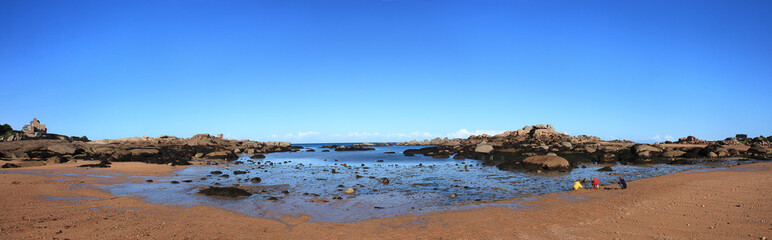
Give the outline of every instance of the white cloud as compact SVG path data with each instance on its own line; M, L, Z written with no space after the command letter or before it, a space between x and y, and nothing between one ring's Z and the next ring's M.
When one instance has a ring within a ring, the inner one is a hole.
M663 137L662 137L658 134L650 139L657 141L672 141L675 139L670 135L666 135Z
M298 137L302 137L314 135L318 135L320 133L318 132L309 131L307 132L298 132L297 135Z
M451 138L467 138L472 135L480 135L484 134L491 135L491 136L503 133L505 131L495 130L476 130L472 132L466 129L461 129L453 133L449 133L445 135L446 137Z

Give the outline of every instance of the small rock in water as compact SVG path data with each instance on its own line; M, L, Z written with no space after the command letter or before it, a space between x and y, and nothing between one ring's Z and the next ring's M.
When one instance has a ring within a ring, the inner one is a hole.
M381 179L381 183L385 185L387 185L391 182L390 181L389 179L384 177L384 178Z
M342 197L338 196L336 196L331 199L338 200L342 200Z
M384 162L384 160L377 160L377 162Z
M268 201L278 201L278 198L276 197L270 197L269 196Z
M146 182L151 183L154 181L150 179L149 179L147 180L146 181Z
M177 181L172 181L169 183L174 184L179 184L179 182Z
M598 171L604 171L609 172L614 170L609 166L604 166L606 167L603 167L597 170Z
M234 187L209 187L201 190L197 193L209 196L235 197L245 196L249 196L252 194L242 189ZM220 184L215 184L218 185Z
M245 174L248 172L244 171L240 171L236 170L238 171L233 171L234 176L235 175Z
M192 180L183 180L182 182L188 183L192 182Z
M257 177L255 177L251 179L250 178L250 182L255 183L259 183L261 182L261 178Z
M458 194L452 193L450 194L450 198L454 198L458 196L456 195Z
M217 175L219 175L223 173L220 171L211 171L210 174Z
M344 193L349 194L353 194L355 193L355 189L351 188L347 188L344 192Z

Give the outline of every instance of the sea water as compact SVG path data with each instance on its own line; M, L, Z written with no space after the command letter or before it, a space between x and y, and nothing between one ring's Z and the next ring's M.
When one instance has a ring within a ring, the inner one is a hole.
M286 152L266 154L264 159L251 159L245 155L239 159L243 164L192 166L176 172L176 176L152 178L154 183L129 183L101 186L113 194L121 196L138 196L151 203L192 205L201 204L219 207L255 216L279 219L284 216L311 216L309 221L348 222L406 214L487 207L522 207L517 201L505 201L514 198L570 190L575 180L598 177L602 184L615 184L620 175L626 179L630 187L635 187L634 180L663 175L695 168L705 168L706 164L686 165L653 164L649 165L590 165L563 173L535 173L503 171L493 166L483 166L482 161L474 160L436 159L420 155L409 157L402 154L403 150L418 148L401 146L377 147L371 151L338 151L322 152L322 144L301 144L305 148L298 152ZM251 197L230 199L197 195L198 190L214 185L221 186L231 186L235 185L256 192ZM612 166L614 175L596 170L604 166ZM263 181L253 184L247 180L258 176ZM220 171L230 176L212 175L210 171ZM346 188L355 188L355 194L343 193ZM246 174L234 175L232 171L248 171ZM388 178L388 184L383 183L383 178ZM194 180L188 184L182 180ZM181 184L170 184L171 180Z

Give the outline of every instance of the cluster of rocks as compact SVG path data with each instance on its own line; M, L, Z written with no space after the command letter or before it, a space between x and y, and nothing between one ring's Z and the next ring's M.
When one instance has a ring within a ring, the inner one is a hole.
M678 139L677 144L708 144L708 141L697 138L693 136L686 136L688 137L680 138Z
M407 157L419 154L436 158L447 158L451 156L456 159L470 158L480 160L486 165L496 166L504 170L524 169L535 170L569 170L584 163L607 163L618 162L626 164L652 163L656 162L669 163L689 163L696 159L740 157L758 159L771 159L768 146L757 144L747 148L740 146L731 147L725 141L706 141L690 136L679 140L678 145L672 146L665 144L640 144L629 141L604 141L597 137L584 135L572 136L556 131L552 125L538 124L513 131L509 131L493 136L486 135L472 136L466 139L436 139L422 142L414 141L399 143L398 145L434 146L417 149L408 149L403 152Z
M161 164L186 165L193 159L222 160L236 160L239 154L249 154L253 155L267 153L292 151L290 142L263 142L227 139L206 134L198 134L190 138L181 138L163 135L159 137L137 137L109 140L99 140L86 142L67 139L41 139L6 142L0 142L0 160L44 161L48 163L60 163L72 160L105 160L109 162L118 161L132 161Z
M336 151L365 151L374 150L376 149L372 147L379 146L388 146L388 144L382 143L383 145L378 144L378 145L374 144L366 143L362 144L354 144L346 146L347 145L330 145L322 146L322 148L326 148L333 149Z

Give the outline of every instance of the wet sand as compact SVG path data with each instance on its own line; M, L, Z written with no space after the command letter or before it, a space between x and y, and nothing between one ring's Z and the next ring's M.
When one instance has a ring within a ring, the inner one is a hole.
M382 218L350 223L307 222L308 217L286 217L279 220L252 217L213 207L203 206L188 207L150 204L134 197L118 197L88 186L91 184L109 184L128 181L142 181L145 176L174 174L180 167L134 163L116 163L109 169L83 169L74 167L80 163L16 169L0 170L0 212L0 239L102 238L113 239L234 239L239 238L298 239L416 239L462 238L467 239L615 239L758 239L772 236L772 163L757 163L710 171L690 171L629 182L628 190L585 190L550 194L514 200L526 207L520 208L490 208L405 215L391 218Z

